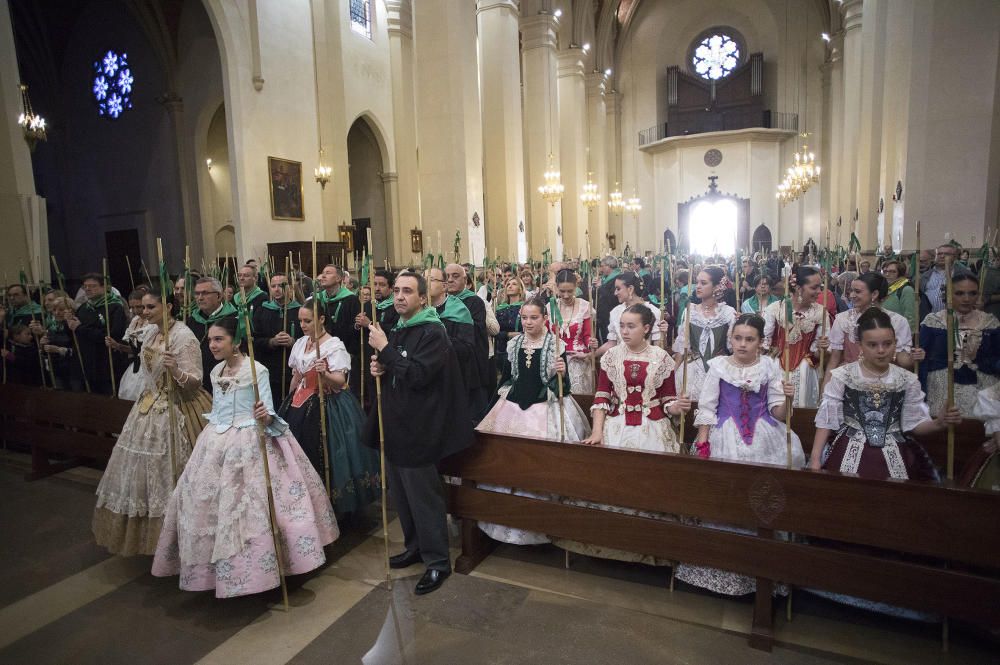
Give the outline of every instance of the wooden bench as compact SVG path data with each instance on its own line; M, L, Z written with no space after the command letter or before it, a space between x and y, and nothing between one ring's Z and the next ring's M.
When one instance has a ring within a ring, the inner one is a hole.
M478 519L544 533L558 537L732 571L756 577L757 585L750 645L769 650L773 641L773 587L777 582L853 595L995 627L1000 623L1000 493L916 482L868 480L841 474L711 460L683 455L649 453L478 432L475 446L443 462L442 472L460 478L462 484L449 486L450 511L462 521L462 553L456 562L457 572L469 573L496 545L477 528ZM477 486L485 483L563 497L688 517L698 521L664 521L483 490ZM744 527L755 536L701 526L699 521ZM961 442L962 451L974 451L981 441L970 424L971 440ZM799 535L792 542L774 537L777 530ZM845 548L834 548L820 540L843 542ZM939 458L940 446L931 441L931 454ZM808 448L812 430L800 432ZM809 421L808 414L800 412L799 421Z
M32 470L25 478L34 480L55 474L90 460L102 462L109 458L117 437L132 407L133 402L103 396L8 384L0 386L0 421L2 425L0 436L6 443L31 447ZM50 455L62 458L59 462L52 463Z

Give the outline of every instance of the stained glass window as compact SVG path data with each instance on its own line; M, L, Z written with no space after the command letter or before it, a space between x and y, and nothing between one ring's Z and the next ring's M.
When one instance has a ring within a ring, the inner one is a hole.
M728 75L739 65L741 53L738 43L723 32L704 37L694 49L692 60L695 72L703 78L711 80L717 80Z
M350 22L352 31L371 39L371 32L370 0L350 0Z
M113 119L117 119L127 110L132 108L132 96L135 79L128 62L128 55L124 52L120 54L110 49L93 64L94 72L94 77L92 85L92 93L97 104L99 115Z

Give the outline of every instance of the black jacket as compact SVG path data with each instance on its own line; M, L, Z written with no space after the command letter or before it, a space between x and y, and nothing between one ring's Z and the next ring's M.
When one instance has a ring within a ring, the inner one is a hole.
M388 332L389 343L378 355L378 359L385 367L386 372L381 379L386 458L399 467L414 467L434 463L471 445L473 441L473 431L468 409L468 400L458 361L444 327L433 322ZM377 448L379 444L378 409L372 409L367 420L365 438L368 445Z

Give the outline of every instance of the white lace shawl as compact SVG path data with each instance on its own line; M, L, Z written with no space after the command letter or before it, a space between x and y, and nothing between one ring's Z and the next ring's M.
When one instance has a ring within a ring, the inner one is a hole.
M849 387L856 390L867 390L874 385L881 384L890 391L906 390L901 418L901 428L903 432L910 432L923 422L930 420L931 416L918 379L916 375L895 365L890 365L888 376L876 379L863 376L859 361L835 368L831 373L831 379L826 383L820 405L815 418L816 427L837 431L844 424L843 401L845 389Z
M626 360L634 360L647 362L648 366L645 380L642 390L642 400L644 405L648 405L652 402L657 391L663 383L668 379L675 368L675 363L667 352L654 345L648 345L644 351L638 354L631 353L625 345L621 344L612 348L602 356L600 363L612 384L615 395L619 403L624 403L628 395L628 388L624 373L624 364ZM597 405L597 408L609 409L609 405Z
M737 316L736 310L727 304L723 303L717 303L714 315L710 317L706 317L700 306L693 304L689 305L687 311L680 313L677 336L672 349L678 353L685 352L687 343L685 333L686 332L685 319L687 312L691 312L691 323L700 327L704 330L699 339L699 347L696 351L702 358L711 356L714 351L711 346L715 341L710 331L723 326L727 326L726 339L730 338Z
M785 402L785 398L781 386L782 372L776 360L767 356L761 356L755 365L743 368L735 366L730 360L730 356L720 356L709 361L709 367L698 402L698 410L694 422L694 426L717 424L717 410L721 390L720 382L725 382L736 387L745 388L751 392L758 392L764 384L768 384L768 409Z
M796 344L803 336L812 332L817 326L821 326L823 317L828 316L825 307L817 303L813 303L803 316L799 317L793 315L787 342L792 345ZM764 312L765 328L761 347L765 350L770 349L774 342L774 335L777 328L784 326L785 308L785 301L780 300L766 307ZM811 348L813 352L816 348L816 339L814 338Z

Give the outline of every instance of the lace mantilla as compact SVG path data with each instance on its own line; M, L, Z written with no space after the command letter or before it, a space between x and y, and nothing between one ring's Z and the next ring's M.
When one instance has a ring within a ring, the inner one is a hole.
M800 341L804 335L812 333L822 322L826 309L817 303L813 303L806 312L793 311L787 338L787 344L793 345ZM775 322L775 329L784 328L785 324L785 301L778 301L768 306L765 312L772 317Z

